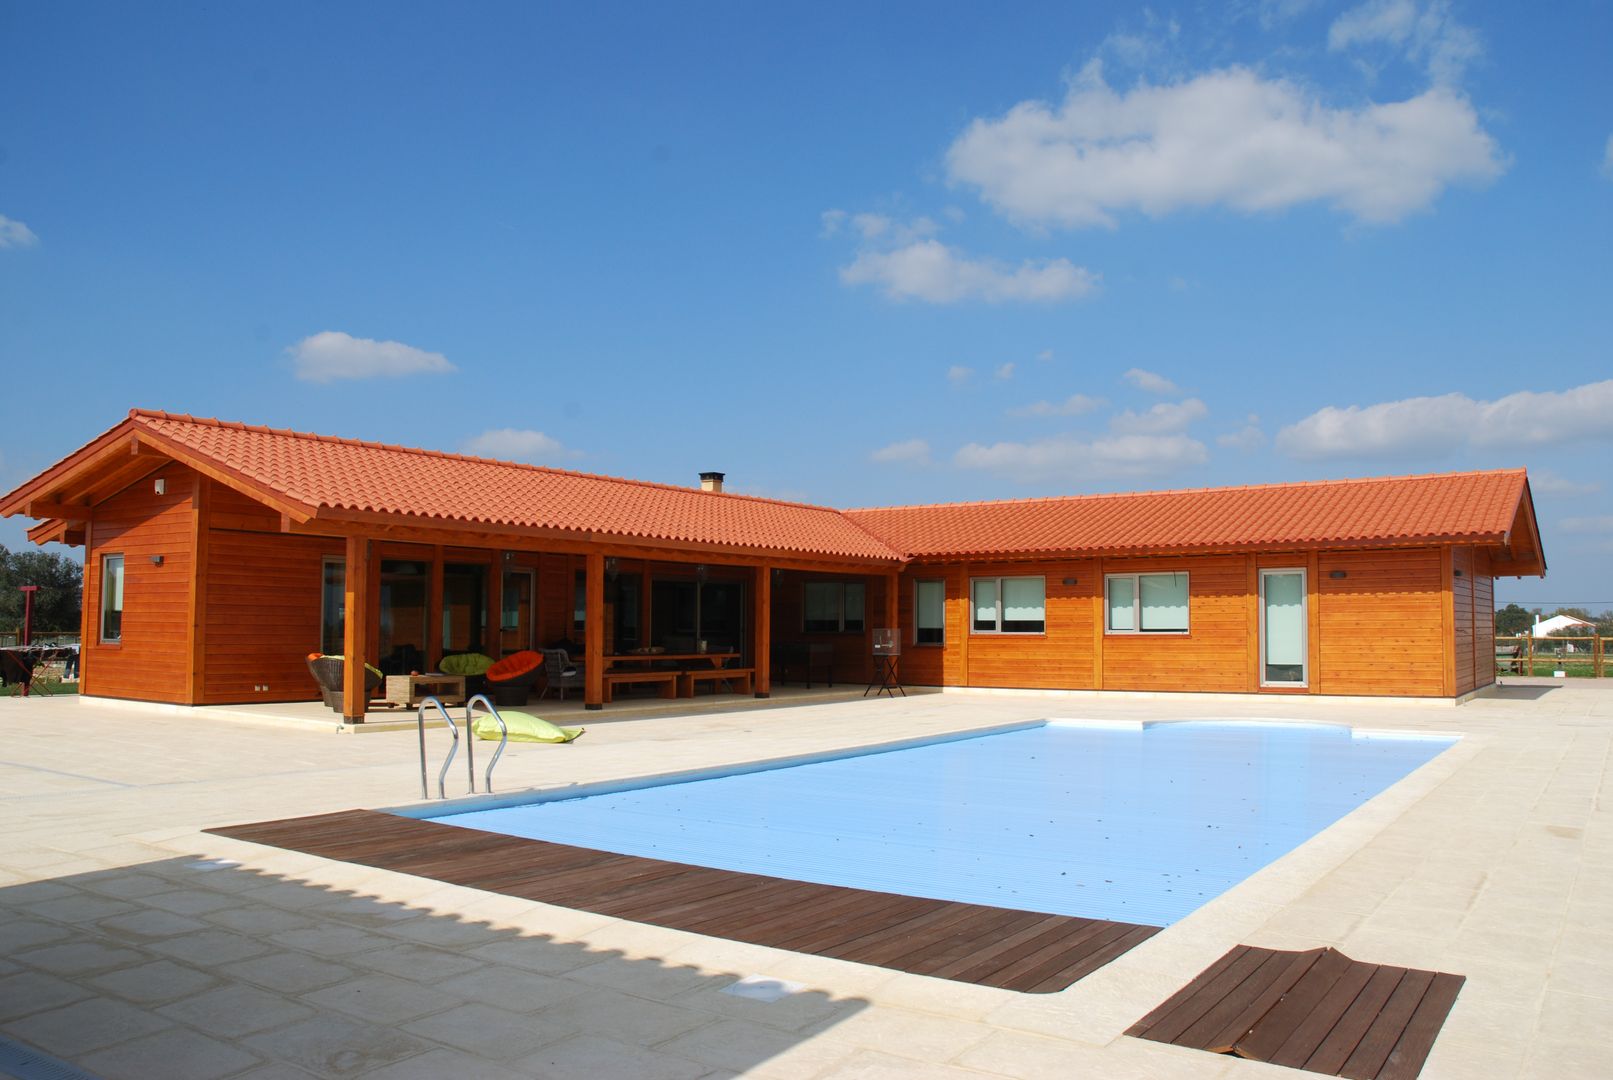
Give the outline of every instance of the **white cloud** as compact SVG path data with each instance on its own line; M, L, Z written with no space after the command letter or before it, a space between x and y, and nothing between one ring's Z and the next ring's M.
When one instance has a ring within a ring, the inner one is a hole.
M998 366L995 370L994 374L997 379L1002 380L1011 380L1014 376L1017 365L1013 362L1007 362Z
M1594 516L1590 517L1572 517L1561 519L1557 525L1564 533L1580 535L1587 534L1596 534L1613 535L1613 516Z
M1610 135L1606 143L1600 171L1602 176L1613 181L1613 135Z
M581 457L580 451L569 450L559 441L539 431L527 429L501 428L487 430L471 439L465 446L466 452L478 456L537 464L544 464L564 458Z
M1453 85L1460 80L1468 64L1482 55L1483 48L1477 33L1453 19L1447 0L1431 0L1423 4L1412 0L1370 0L1339 15L1329 29L1328 42L1330 50L1337 51L1374 45L1391 47L1413 62L1426 65L1430 77L1436 85Z
M1060 402L1039 401L1029 405L1010 410L1009 415L1025 417L1038 416L1075 416L1092 412L1105 404L1105 400L1077 393Z
M1443 453L1467 446L1488 448L1541 446L1583 440L1605 441L1613 437L1613 383L1612 379L1556 392L1521 391L1489 402L1476 401L1461 393L1405 399L1366 406L1325 407L1277 434L1276 447L1288 455L1304 458L1389 456L1408 453Z
M1119 94L1105 83L1100 65L1093 61L1072 81L1062 104L1026 100L996 119L977 118L948 149L949 178L978 188L983 199L1010 218L1026 223L1077 227L1114 224L1116 213L1131 210L1157 217L1188 208L1222 205L1247 213L1276 211L1304 203L1325 202L1364 222L1391 223L1426 207L1451 183L1490 181L1503 170L1500 153L1465 96L1439 86L1406 101L1331 108L1305 87L1234 66L1165 85L1143 82Z
M1054 352L1050 349L1045 349L1037 354L1037 360L1044 362L1050 362L1054 357Z
M948 368L946 375L947 379L955 385L964 383L973 376L974 372L972 368L962 365L953 365Z
M841 209L829 209L820 213L820 235L826 237L836 235L840 230L848 218L847 212Z
M1531 488L1534 494L1552 497L1570 498L1593 494L1601 490L1601 484L1596 482L1579 482L1568 479L1551 470L1542 468L1531 471L1529 478Z
M0 249L29 247L37 245L38 237L25 223L0 215Z
M1031 482L1055 479L1072 484L1095 477L1116 478L1141 478L1158 476L1203 463L1208 457L1203 443L1183 435L1122 435L1085 439L1067 435L1029 443L1001 442L990 445L971 443L957 450L953 460L959 467L992 471L1013 479Z
M457 369L441 354L422 350L399 342L357 338L340 331L325 331L313 335L288 348L287 352L293 359L296 377L303 380L320 383L343 379L359 379L453 372Z
M1142 435L1167 434L1184 431L1193 422L1207 415L1208 409L1200 399L1191 398L1177 403L1160 402L1142 414L1129 409L1112 417L1110 421L1110 428L1117 433Z
M1161 375L1138 368L1130 368L1123 374L1123 378L1137 388L1146 392L1159 395L1172 395L1180 392L1178 386L1169 379Z
M1217 446L1238 450L1246 453L1254 451L1265 443L1265 436L1260 426L1258 414L1249 414L1244 427L1235 432L1224 433L1216 437Z
M889 444L870 453L870 459L875 462L917 465L926 465L931 463L931 447L925 439L916 438Z
M874 285L882 288L888 298L895 300L920 300L939 305L964 301L1053 303L1078 299L1093 291L1100 276L1063 258L1027 260L1014 267L992 260L971 259L933 238L917 240L889 251L864 251L840 271L841 282L850 285Z

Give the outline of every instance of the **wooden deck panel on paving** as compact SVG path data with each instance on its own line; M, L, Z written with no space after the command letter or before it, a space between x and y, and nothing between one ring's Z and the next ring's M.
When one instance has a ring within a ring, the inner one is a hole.
M1057 992L1158 932L1158 927L1054 915L789 880L624 855L473 830L373 811L355 810L207 830L218 835L675 929L1032 994Z
M1415 1080L1464 982L1463 976L1358 962L1333 949L1288 952L1237 945L1127 1031L1127 1035L1359 1080Z

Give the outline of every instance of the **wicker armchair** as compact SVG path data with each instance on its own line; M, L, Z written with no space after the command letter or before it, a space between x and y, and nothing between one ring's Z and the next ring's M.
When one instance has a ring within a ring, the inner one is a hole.
M342 713L345 671L345 657L314 654L308 657L307 662L309 670L319 687L325 704L338 713ZM384 686L384 676L380 670L366 663L365 688L366 700Z
M564 649L543 649L546 684L540 697L547 694L551 689L557 691L559 699L563 701L566 689L580 689L585 687L585 676L581 666L573 663Z

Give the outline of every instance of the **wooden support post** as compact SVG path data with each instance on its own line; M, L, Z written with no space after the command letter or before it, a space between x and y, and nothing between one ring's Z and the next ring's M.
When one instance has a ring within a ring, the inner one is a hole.
M208 502L212 482L208 477L197 474L191 508L192 562L188 594L188 677L187 700L190 705L203 704L206 644L205 625L208 579L210 575Z
M371 542L366 538L350 536L346 539L344 589L345 608L343 715L347 723L362 723L366 710L366 648L369 637Z
M602 708L604 699L604 641L605 637L604 614L604 555L598 552L590 552L586 557L585 594L585 709L598 710Z
M425 670L434 671L439 669L443 648L444 570L444 550L442 545L433 545L428 587Z
M754 697L765 698L770 696L771 604L771 569L764 564L754 569L753 606L753 633L754 647L753 664L755 673L754 684Z
M78 674L78 692L83 696L91 693L87 679L87 664L93 645L99 644L99 558L95 555L92 520L85 525L83 576L82 580Z

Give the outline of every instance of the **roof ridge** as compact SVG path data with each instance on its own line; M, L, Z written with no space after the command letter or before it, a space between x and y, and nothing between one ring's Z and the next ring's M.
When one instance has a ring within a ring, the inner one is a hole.
M1028 504L1151 497L1174 495L1200 495L1231 492L1305 488L1319 488L1347 485L1373 484L1479 476L1515 475L1527 479L1527 469L1517 468L1463 470L1440 473L1428 473L1279 482L1195 488L1178 488L1045 496L1028 496L1023 498L874 506L849 508L842 512L849 515L892 510L923 510L1024 505Z
M158 410L130 409L130 419L154 419L275 435L335 444L522 469L554 475L624 484L629 486L740 500L806 509L844 516L844 511L835 507L735 492L708 492L696 487L546 466L462 453L326 435L287 428L280 428Z

